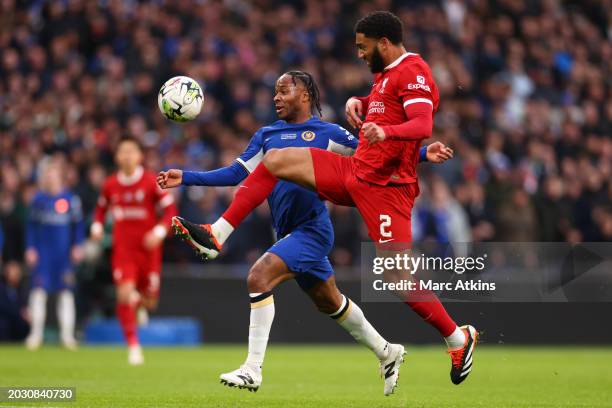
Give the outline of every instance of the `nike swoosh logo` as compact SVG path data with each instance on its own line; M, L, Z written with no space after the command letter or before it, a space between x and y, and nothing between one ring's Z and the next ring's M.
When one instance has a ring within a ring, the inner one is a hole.
M379 239L379 243L385 243L395 240L392 238L390 239L385 239L387 240Z
M240 185L239 188L250 188L248 186Z

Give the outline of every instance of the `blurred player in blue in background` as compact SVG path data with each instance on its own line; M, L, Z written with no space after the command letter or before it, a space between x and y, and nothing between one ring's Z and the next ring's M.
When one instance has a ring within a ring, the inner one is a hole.
M65 188L62 162L56 159L49 159L42 162L38 170L38 177L40 189L34 196L29 207L26 236L26 261L32 272L31 279L31 290L29 298L29 309L31 320L31 331L26 340L26 347L31 350L37 349L42 344L48 294L58 293L57 304L57 313L60 329L60 339L65 348L74 349L77 345L74 337L75 315L74 297L72 292L75 282L73 265L82 259L82 246L85 236L80 198Z

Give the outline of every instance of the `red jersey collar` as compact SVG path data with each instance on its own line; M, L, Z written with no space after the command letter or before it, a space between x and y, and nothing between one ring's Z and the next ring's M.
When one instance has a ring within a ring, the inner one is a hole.
M388 70L395 67L401 63L405 58L411 55L417 55L417 54L409 52L407 52L403 54L394 61L384 68L384 71Z
M119 183L120 184L126 186L132 185L136 183L141 179L144 172L144 170L142 166L138 166L135 170L133 174L129 176L124 174L120 171L118 171L117 175L117 179Z

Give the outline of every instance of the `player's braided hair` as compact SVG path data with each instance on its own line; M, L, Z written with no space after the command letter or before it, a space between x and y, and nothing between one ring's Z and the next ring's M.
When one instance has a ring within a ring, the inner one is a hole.
M288 75L292 78L293 84L297 86L296 79L300 81L306 88L311 100L311 110L314 114L315 108L320 117L322 115L322 111L320 101L320 93L317 85L312 75L306 72L302 71L290 71L285 74Z

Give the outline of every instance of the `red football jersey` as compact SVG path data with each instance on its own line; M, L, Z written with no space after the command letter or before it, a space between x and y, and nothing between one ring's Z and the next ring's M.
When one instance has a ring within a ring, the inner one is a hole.
M371 92L365 101L365 122L373 122L380 126L387 125L398 125L409 120L405 110L408 105L416 103L426 103L432 105L432 116L437 109L439 101L438 90L429 67L419 54L406 53L384 69L384 71L375 75ZM356 175L361 179L378 185L411 183L417 180L416 168L421 140L408 141L386 140L371 145L361 133L359 144L354 156Z
M128 177L120 173L115 173L106 179L99 197L95 213L95 222L103 224L108 210L113 218L113 250L120 248L124 250L146 250L142 243L146 233L159 226L158 230L164 235L171 225L171 219L176 213L173 196L157 186L155 174L139 167L133 175ZM158 215L158 211L162 211L162 216Z

